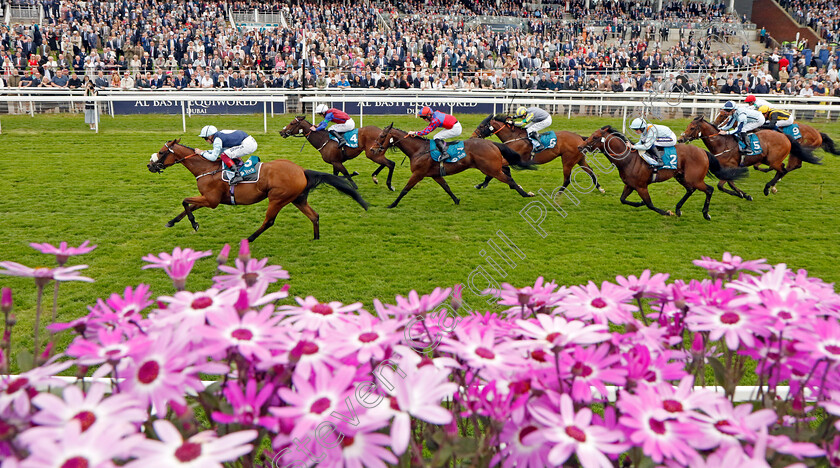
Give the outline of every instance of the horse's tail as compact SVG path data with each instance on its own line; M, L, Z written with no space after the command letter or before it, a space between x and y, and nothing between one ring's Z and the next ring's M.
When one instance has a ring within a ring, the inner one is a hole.
M721 180L730 181L738 180L748 176L748 169L744 167L726 168L722 167L717 158L712 155L709 151L705 151L709 164L709 172L715 177Z
M532 161L522 161L520 154L512 150L506 145L496 142L492 142L500 151L505 160L507 160L510 165L515 168L523 169L536 170L535 163Z
M830 136L825 133L820 132L822 139L822 143L821 148L827 152L834 155L840 155L840 150L837 149L834 142L830 137Z
M332 186L342 193L352 198L367 211L368 204L355 189L350 182L343 178L331 174L310 170L303 170L308 183L301 195L306 197L309 192L320 184L325 183Z
M805 148L800 145L796 139L789 135L785 134L785 135L791 144L791 150L790 154L795 157L805 162L812 164L822 164L821 159L813 155L812 151Z

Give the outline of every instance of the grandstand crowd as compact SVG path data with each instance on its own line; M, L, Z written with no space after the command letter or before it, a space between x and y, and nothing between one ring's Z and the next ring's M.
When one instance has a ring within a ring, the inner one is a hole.
M0 25L1 86L77 88L87 86L128 89L241 88L265 87L288 88L515 89L631 91L683 91L689 93L763 93L840 96L837 52L833 50L828 60L805 63L805 55L796 50L787 55L775 47L752 52L748 47L712 47L728 30L722 24L743 21L725 13L724 4L666 1L661 12L654 12L654 2L593 1L590 9L580 0L553 9L550 3L533 12L516 0L496 2L420 0L368 6L338 2L245 2L122 0L113 1L45 0L12 0L20 4L34 4L43 9L44 25ZM227 9L283 12L287 26L261 30L236 29L227 20ZM486 14L527 17L526 29L493 30L486 26L468 27L469 17ZM671 29L668 22L642 22L647 18L709 23L707 29ZM601 19L602 25L570 19L594 17ZM440 12L463 16L456 21Z
M820 36L830 43L837 43L840 38L840 3L836 0L779 0L780 5L786 8L798 22L813 29Z

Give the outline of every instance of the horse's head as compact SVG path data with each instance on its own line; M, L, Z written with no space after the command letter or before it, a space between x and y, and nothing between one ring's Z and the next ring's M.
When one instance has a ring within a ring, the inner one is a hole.
M179 147L180 138L166 142L159 152L151 154L150 161L147 167L150 172L157 173L161 173L166 168L178 162L178 156L176 152Z
M305 116L300 115L297 116L288 124L279 131L280 135L284 138L291 136L305 136L308 132L311 125L306 121Z
M491 114L480 123L471 135L472 138L486 138L501 131L507 125L505 116L501 114L495 115Z
M733 111L727 111L721 110L717 115L713 121L711 122L713 126L718 126L721 124L728 118L732 115Z
M595 151L599 151L605 154L611 159L622 159L630 153L629 148L629 142L622 133L607 125L597 130L577 148L582 152Z
M387 126L383 128L379 135L376 139L371 147L374 154L377 154L383 152L389 148L391 144L395 143L395 138L392 134L393 128L393 122Z
M716 132L713 130L708 130L715 127L705 120L703 116L698 116L692 120L684 132L679 136L678 142L685 143L705 136L709 136ZM706 134L704 135L704 130L706 130Z

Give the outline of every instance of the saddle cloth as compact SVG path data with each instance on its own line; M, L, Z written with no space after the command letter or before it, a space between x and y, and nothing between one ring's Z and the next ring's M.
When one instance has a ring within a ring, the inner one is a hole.
M252 155L244 164L240 169L239 174L244 178L238 183L256 183L259 179L259 174L261 169L262 163L257 155ZM229 183L234 175L234 171L230 170L224 170L222 173L222 180Z
M539 135L540 144L543 146L543 150L550 149L554 148L557 140L555 131L549 131L543 133ZM532 145L535 143L534 139L530 138L529 139Z
M464 148L464 143L463 141L448 143L446 150L447 155L442 162L454 163L464 158L466 155ZM430 148L430 154L433 160L441 163L441 154L433 140L429 140Z
M749 146L749 154L754 155L763 153L763 149L760 142L757 134L753 133L748 134ZM743 151L745 149L742 142L738 139L739 148Z
M347 144L345 145L349 148L358 148L358 129L354 129L347 132L343 133L343 136ZM332 135L330 135L330 139L337 142L338 140Z
M782 132L792 137L797 140L801 139L802 135L798 124L794 123L794 124L782 128Z

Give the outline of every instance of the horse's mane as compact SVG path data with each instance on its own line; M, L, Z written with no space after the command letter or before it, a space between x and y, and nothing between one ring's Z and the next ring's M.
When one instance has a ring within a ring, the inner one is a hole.
M699 116L694 118L693 121L697 121L706 123L713 127L716 130L718 130L718 126L716 125L711 121L705 120L705 117L702 115Z
M403 133L407 135L408 132L407 132L403 130L392 126L391 128L392 130L396 130ZM415 136L412 138L417 138L423 140L428 140L428 138L421 136Z
M493 116L493 120L498 120L496 121L504 122L509 119L509 115L504 113L499 113Z
M490 120L494 117L493 114L490 114L480 122L480 125L484 125L488 124Z
M614 128L610 125L607 125L601 128L601 130L604 130L612 134L619 136L625 143L629 143L629 139L622 133Z

